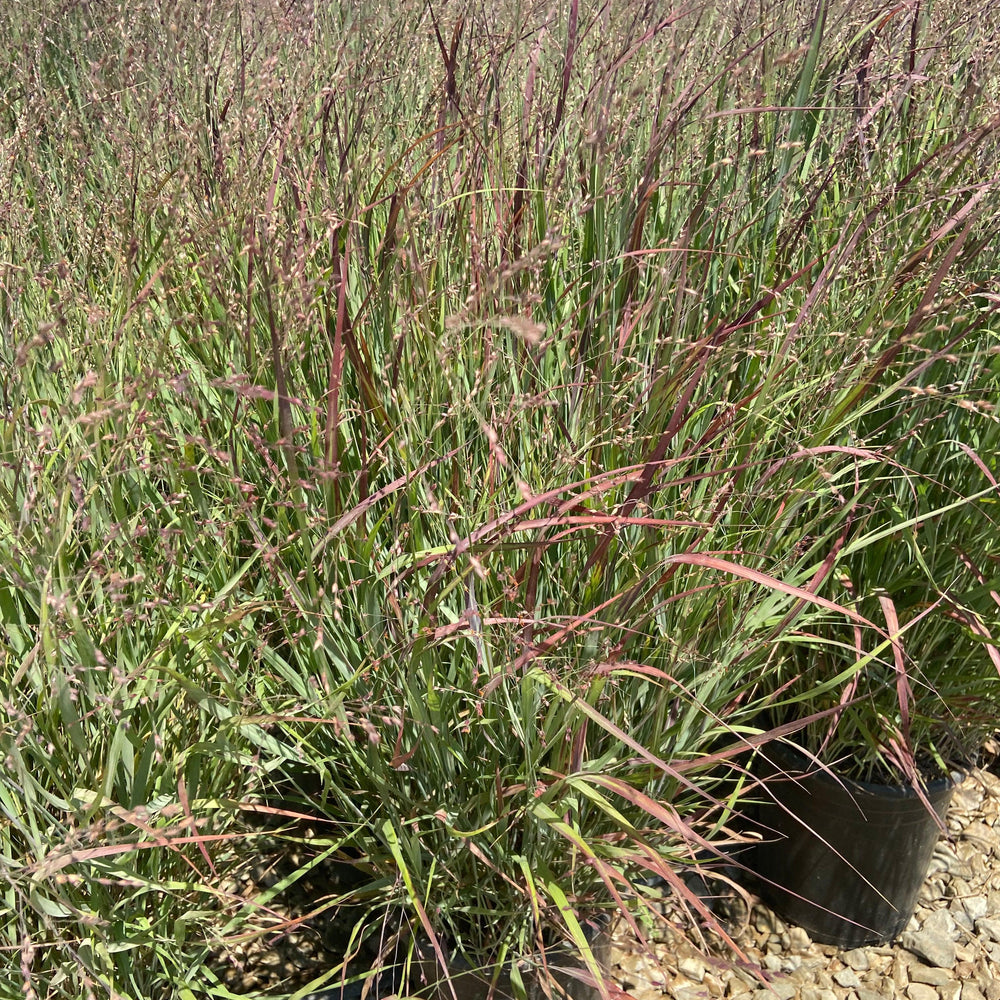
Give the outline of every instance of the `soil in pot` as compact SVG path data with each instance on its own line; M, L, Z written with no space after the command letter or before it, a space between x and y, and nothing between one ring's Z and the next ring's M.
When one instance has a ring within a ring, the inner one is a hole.
M494 981L493 968L476 969L460 954L446 952L447 971L443 968L437 955L426 939L415 942L405 989L406 996L425 997L429 1000L513 1000L518 995L512 982L511 962L506 965ZM545 950L544 962L537 954L517 962L517 970L528 1000L540 1000L548 996L542 982L546 979L558 983L558 988L549 986L549 993L573 1000L599 1000L601 993L589 972L582 956L573 947L560 945ZM598 917L583 924L592 953L603 972L609 968L612 920ZM368 989L367 997L376 998L401 993L404 984L402 966L381 972ZM360 1000L364 984L355 983L345 986L333 986L308 996L305 1000Z
M804 755L786 745L774 743L760 753L753 768L762 780L761 802L752 812L752 822L762 841L742 858L754 877L752 888L780 915L804 928L814 940L847 948L884 943L900 935L911 917L939 835L939 824L913 788L840 779L818 768ZM946 777L928 784L925 793L938 819L943 821L955 782Z
M511 979L510 963L504 968L491 992L492 970L480 971L472 968L462 957L450 957L447 977L432 950L425 946L419 950L419 986L411 982L416 995L433 997L437 1000L447 1000L453 996L460 1000L513 1000L516 994ZM568 945L559 945L546 950L543 963L539 954L517 961L518 971L529 1000L540 1000L547 995L541 984L546 975L559 984L565 994L551 987L553 995L564 995L573 1000L598 1000L601 992L588 972L585 961L575 948ZM583 925L592 952L600 968L606 971L609 965L611 935L610 920L596 918Z

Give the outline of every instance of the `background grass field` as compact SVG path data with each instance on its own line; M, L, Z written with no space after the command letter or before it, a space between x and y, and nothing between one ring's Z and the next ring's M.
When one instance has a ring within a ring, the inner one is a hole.
M4 5L0 18L0 584L3 772L0 776L0 997L228 997L213 955L267 925L266 902L225 891L223 876L257 849L246 807L307 785L330 830L314 850L361 861L369 922L396 903L411 927L490 959L535 950L552 930L581 942L580 919L595 906L621 904L643 918L643 880L693 866L743 794L716 766L777 721L838 718L830 760L859 738L874 762L946 756L938 722L970 750L995 721L997 674L983 641L997 630L997 467L1000 372L997 269L1000 163L999 11L989 3L551 3L98 2L38 0ZM837 604L864 620L810 659L824 623L847 621ZM897 611L918 637L901 652L888 641Z

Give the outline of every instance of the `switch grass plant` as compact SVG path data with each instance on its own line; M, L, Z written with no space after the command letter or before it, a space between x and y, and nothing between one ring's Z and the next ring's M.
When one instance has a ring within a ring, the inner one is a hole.
M419 939L488 967L568 938L596 974L582 926L595 911L620 910L642 936L655 920L645 883L659 877L699 921L712 918L679 877L723 845L739 795L716 778L718 762L767 738L759 719L797 704L814 723L867 729L875 756L915 760L919 713L962 727L995 696L997 403L1000 371L995 273L1000 114L993 14L956 4L730 4L475 4L106 3L42 0L0 15L4 225L0 229L0 521L4 770L0 783L2 996L228 997L237 989L224 968L236 942L279 933L270 889L244 898L225 876L261 844L248 817L300 781L324 827L314 851L356 865L362 886L318 902L315 923L360 900L357 941L395 913L403 955ZM923 658L919 645L960 647L962 680ZM863 640L820 637L821 617L864 627ZM799 658L808 643L852 653L839 661ZM874 712L862 682L883 672ZM313 988L346 972L317 969Z

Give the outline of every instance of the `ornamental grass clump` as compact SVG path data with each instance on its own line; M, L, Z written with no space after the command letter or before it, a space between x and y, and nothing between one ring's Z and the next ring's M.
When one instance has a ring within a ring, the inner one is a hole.
M513 957L541 964L560 939L578 948L584 973L600 979L586 924L617 912L640 940L656 933L663 885L694 924L714 919L683 877L724 854L741 798L716 767L767 738L760 721L795 702L847 727L846 686L880 656L915 690L919 655L903 634L903 672L888 653L898 629L862 602L893 582L858 563L896 532L911 545L926 593L888 592L901 629L958 628L966 650L990 650L995 486L996 313L989 250L997 228L997 82L981 66L991 35L984 17L904 7L871 20L840 0L789 15L784 5L750 14L725 2L656 13L644 4L336 7L268 3L89 4L46 1L32 14L0 12L4 225L0 230L0 533L4 776L0 777L0 935L11 965L0 995L202 997L305 991L373 976L340 953L284 982L240 966L240 948L302 924L313 934L348 919L347 952L373 940L385 963L457 951L492 975ZM819 635L816 612L866 619L865 654L830 677L794 655ZM280 909L280 895L328 859L353 868L350 889L333 887L301 921ZM231 876L275 839L310 856L277 887L242 890ZM968 709L933 672L926 676L960 721ZM307 812L320 834L304 847L293 821ZM260 832L261 814L288 823Z

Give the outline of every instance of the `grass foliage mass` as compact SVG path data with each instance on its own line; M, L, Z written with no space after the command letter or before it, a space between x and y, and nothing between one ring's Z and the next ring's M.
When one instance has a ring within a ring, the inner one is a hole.
M226 998L218 955L274 925L266 897L241 898L224 875L257 849L252 807L289 801L326 819L314 856L347 859L360 871L358 940L395 908L404 943L427 939L487 963L536 952L556 936L583 944L587 914L611 905L648 932L645 883L657 876L696 912L678 873L711 859L749 785L726 784L717 765L774 734L802 729L825 761L905 776L973 754L1000 711L998 629L1000 86L995 5L918 2L499 3L346 4L304 0L31 0L0 11L0 591L3 772L0 776L0 997Z

